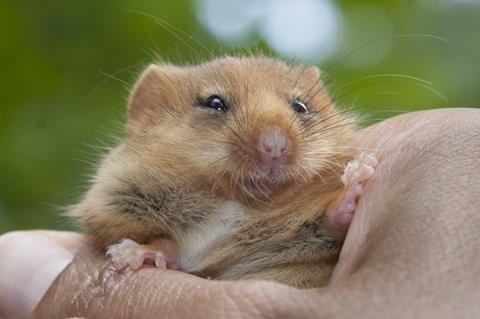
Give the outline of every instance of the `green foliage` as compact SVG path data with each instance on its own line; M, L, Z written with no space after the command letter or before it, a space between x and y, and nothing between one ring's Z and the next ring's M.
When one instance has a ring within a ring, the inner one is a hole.
M0 232L22 228L68 228L67 222L58 215L66 205L74 203L85 188L94 163L98 161L104 146L113 145L115 136L121 136L126 97L129 87L142 67L159 56L174 61L190 61L207 57L206 51L188 36L192 36L214 52L223 52L219 42L211 37L199 24L195 14L195 4L189 1L118 0L48 1L20 1L8 0L0 3L0 61L2 68L0 80L2 103L0 111ZM479 55L480 5L456 5L434 8L421 5L419 1L346 1L338 1L346 22L345 38L336 57L352 52L335 64L327 61L319 66L327 72L328 83L334 95L339 96L355 87L366 85L338 102L345 107L352 106L366 117L368 123L406 111L447 106L478 106L480 99L480 72ZM362 46L382 37L383 33L360 17L354 17L358 3L365 5L375 4L389 18L394 34L417 34L413 36L390 37ZM386 45L389 53L377 64L361 67L354 63L384 51ZM131 11L138 10L158 17L172 26L181 29L187 36L174 34L150 17ZM378 74L400 74L421 78L433 84L401 76L371 77ZM252 44L260 51L268 51L265 42ZM419 34L431 34L435 37L423 36ZM355 79L370 77L359 82ZM448 39L448 43L436 37Z

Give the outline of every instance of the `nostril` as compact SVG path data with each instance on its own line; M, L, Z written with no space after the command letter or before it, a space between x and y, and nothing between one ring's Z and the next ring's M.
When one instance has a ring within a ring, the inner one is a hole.
M262 139L262 142L263 150L268 153L272 152L272 151L275 147L273 139L271 135L264 135Z

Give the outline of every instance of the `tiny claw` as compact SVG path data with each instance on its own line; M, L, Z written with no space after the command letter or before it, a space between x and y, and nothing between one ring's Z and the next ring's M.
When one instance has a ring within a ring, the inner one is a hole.
M155 266L158 268L167 268L167 263L164 254L161 252L156 252L155 255Z
M376 154L370 153L366 155L367 157L368 164L371 166L376 167L378 163L378 160L375 155Z

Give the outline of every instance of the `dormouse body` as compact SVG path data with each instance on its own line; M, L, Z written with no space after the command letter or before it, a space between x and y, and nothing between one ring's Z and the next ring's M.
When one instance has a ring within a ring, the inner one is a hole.
M355 128L355 119L337 109L323 86L318 68L299 65L288 65L278 60L261 57L224 57L195 66L178 66L167 64L152 64L140 76L130 95L126 128L127 137L104 158L89 190L81 202L72 208L71 214L103 247L110 246L109 252L117 268L137 268L149 260L157 264L215 279L270 279L298 287L318 287L326 284L337 259L345 232L361 190L361 183L373 173L374 159L355 155L348 146Z

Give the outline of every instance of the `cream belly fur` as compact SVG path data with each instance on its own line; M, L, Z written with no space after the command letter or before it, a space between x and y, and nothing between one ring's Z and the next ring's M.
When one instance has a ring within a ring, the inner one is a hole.
M246 214L242 205L234 201L227 201L220 213L220 214L212 216L212 218L205 223L200 225L194 229L183 238L178 241L179 264L182 270L189 272L200 272L205 266L205 258L209 251L209 248L220 241L235 232L235 226L242 222L245 218Z

